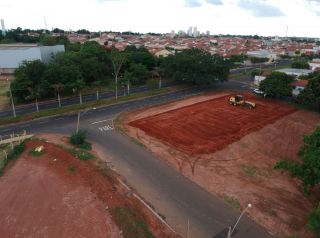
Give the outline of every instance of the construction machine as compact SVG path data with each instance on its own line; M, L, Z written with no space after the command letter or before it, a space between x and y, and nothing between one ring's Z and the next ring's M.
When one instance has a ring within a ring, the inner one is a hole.
M245 97L241 95L237 95L235 96L229 97L229 104L232 105L236 106L239 105L247 107L251 109L255 108L256 106L257 105L253 102L247 101L243 98Z

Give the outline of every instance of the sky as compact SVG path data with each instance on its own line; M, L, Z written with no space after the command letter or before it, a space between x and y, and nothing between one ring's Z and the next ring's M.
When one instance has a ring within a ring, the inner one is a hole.
M4 19L6 28L10 29L19 27L33 29L45 29L45 18L49 30L56 28L71 30L86 29L92 31L128 31L144 33L150 32L161 33L168 33L172 31L186 30L191 26L196 26L201 33L208 30L213 34L227 34L273 36L283 36L320 37L320 0L53 0L0 0L0 19Z

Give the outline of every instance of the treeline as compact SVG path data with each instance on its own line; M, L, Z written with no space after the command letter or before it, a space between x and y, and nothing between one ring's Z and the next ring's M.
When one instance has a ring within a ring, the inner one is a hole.
M271 97L279 98L292 97L292 88L291 84L294 80L293 76L290 76L284 73L278 72L272 72L266 79L261 82L259 86L259 89L264 92L266 96ZM295 99L296 102L306 107L320 112L320 72L315 72L303 77L304 80L308 80L308 84Z
M83 89L90 86L98 89L103 85L107 85L111 86L115 84L117 89L118 84L123 86L144 84L151 75L156 75L158 79L167 78L187 83L203 85L225 80L229 71L229 63L219 56L210 54L200 49L193 49L185 50L174 55L164 58L156 58L143 47L128 46L124 51L120 52L114 48L110 50L104 48L94 41L89 41L83 44L69 44L66 52L62 53L56 55L49 64L43 64L40 60L23 62L21 66L15 71L15 78L11 84L12 93L17 102L36 101L41 98L50 98L61 94L68 95L78 92L80 96Z

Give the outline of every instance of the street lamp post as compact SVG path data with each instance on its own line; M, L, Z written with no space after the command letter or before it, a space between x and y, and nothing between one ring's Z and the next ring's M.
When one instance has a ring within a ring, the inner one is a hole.
M252 207L252 205L250 202L245 209L244 208L237 220L234 226L233 227L229 226L228 229L229 229L228 232L228 238L231 238L232 234L234 231L240 220L246 211L247 209Z
M77 119L76 133L80 132L79 131L79 127L80 121L81 112L79 109ZM92 109L87 109L89 110L84 111L82 115L82 116L90 110ZM92 108L94 110L97 108Z

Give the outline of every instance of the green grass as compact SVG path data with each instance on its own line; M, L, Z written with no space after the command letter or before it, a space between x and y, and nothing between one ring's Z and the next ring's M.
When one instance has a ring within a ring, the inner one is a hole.
M89 160L95 158L95 156L88 152L87 151L74 148L70 148L72 149L69 149L69 152L76 157L81 160Z
M0 80L0 108L2 108L8 105L9 101L9 97L8 99L7 93L9 90L9 83L5 80Z
M3 174L6 167L10 161L15 160L22 154L25 149L25 143L23 142L17 145L8 153L7 157L2 159L1 161L0 168L0 177Z
M34 150L30 150L28 154L34 157L39 157L43 155L44 153L43 149L41 152L39 152Z
M243 165L241 167L242 172L247 176L250 177L255 177L256 175L256 167L253 166Z
M230 196L224 195L223 198L224 201L231 206L236 209L240 210L241 208L240 201L239 203L238 199L235 198Z
M169 92L171 90L167 88L163 88L165 89L158 89L147 92L131 94L131 95L124 97L119 97L118 100L113 99L115 98L109 99L105 99L97 101L80 104L68 106L65 107L52 109L38 112L29 113L24 115L18 116L15 118L12 117L8 118L4 118L0 119L0 125L4 125L12 123L23 122L39 118L46 117L63 114L66 113L78 111L83 109L109 105L117 103L124 102L141 98L153 96Z
M150 231L147 226L141 218L139 218L131 208L127 206L118 206L120 207L113 208L111 211L113 217L116 223L123 233L122 234L124 238L154 238L153 234Z

